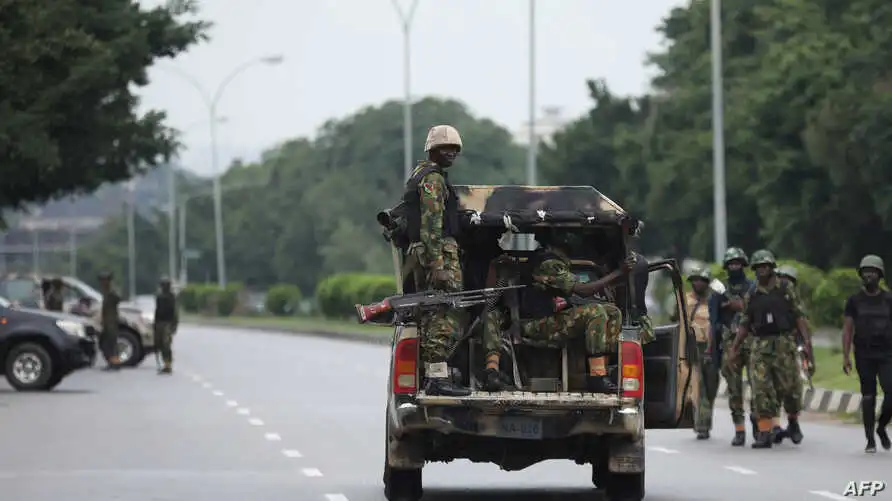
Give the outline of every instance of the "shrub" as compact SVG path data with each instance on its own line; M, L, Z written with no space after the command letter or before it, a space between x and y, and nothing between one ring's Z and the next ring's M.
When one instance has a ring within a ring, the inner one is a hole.
M266 310L270 313L277 316L292 316L298 314L303 298L300 288L296 286L287 284L279 284L269 289L266 296L265 303Z
M396 293L395 279L389 275L383 275L359 273L334 274L319 283L316 290L316 297L319 310L324 316L334 318L352 317L355 313L354 304L365 304L381 300Z

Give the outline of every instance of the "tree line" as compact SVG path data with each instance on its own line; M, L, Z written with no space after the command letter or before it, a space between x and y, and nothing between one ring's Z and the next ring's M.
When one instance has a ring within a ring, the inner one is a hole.
M729 243L752 251L766 246L782 257L804 262L821 269L855 266L864 253L881 253L892 241L892 147L892 83L885 63L892 54L892 33L882 28L892 23L892 6L876 1L724 0L724 75ZM588 184L594 186L647 222L641 244L646 254L707 259L713 258L711 89L709 2L697 0L671 11L657 28L667 42L647 59L657 70L649 94L619 97L602 79L585 82L592 108L540 147L540 177L542 184ZM320 279L335 273L389 271L389 254L372 215L394 203L403 191L401 102L391 101L324 124L315 139L298 138L269 149L257 163L233 165L223 179L224 186L254 186L226 192L224 216L228 279L262 289L276 283L294 284L311 295ZM475 116L458 101L427 98L414 105L414 149L420 158L426 128L439 122L457 125L466 144L454 171L455 183L508 184L523 182L524 153L501 125ZM190 263L190 276L216 280L211 199L190 201L188 247L200 250L200 258ZM139 242L140 290L146 290L167 267L165 219L143 219L145 238ZM126 270L126 239L121 222L113 220L87 253L97 266Z

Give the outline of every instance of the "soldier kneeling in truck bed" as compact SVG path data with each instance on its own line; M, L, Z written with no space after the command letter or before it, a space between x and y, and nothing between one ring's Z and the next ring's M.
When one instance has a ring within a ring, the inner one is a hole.
M555 298L567 300L573 295L588 298L603 290L634 267L634 257L627 259L622 267L595 281L581 283L571 271L571 263L567 255L567 235L558 230L550 229L535 234L540 246L526 266L532 276L522 277L523 283L531 285L520 292L519 311L521 322L521 337L524 343L530 345L558 343L563 344L576 337L584 337L588 360L588 390L594 393L616 392L618 388L608 375L608 354L616 351L622 320L620 309L611 303L591 303L574 306L555 312ZM506 377L499 371L503 328L507 318L504 309L497 306L486 312L483 341L485 352L484 389L488 391L502 391L506 385Z

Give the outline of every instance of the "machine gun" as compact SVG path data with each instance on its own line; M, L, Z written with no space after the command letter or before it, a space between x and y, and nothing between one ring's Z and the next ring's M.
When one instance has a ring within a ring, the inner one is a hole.
M400 316L407 315L416 310L432 310L442 306L460 309L486 303L488 299L495 297L507 290L525 287L521 285L496 287L458 292L429 291L388 297L377 303L367 305L355 304L359 324L380 319L390 313Z

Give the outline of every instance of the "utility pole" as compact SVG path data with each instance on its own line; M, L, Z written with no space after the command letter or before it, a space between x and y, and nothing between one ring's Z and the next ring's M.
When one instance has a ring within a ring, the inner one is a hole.
M136 295L136 244L135 221L135 181L131 179L128 184L129 198L127 206L128 253L128 280L129 297L131 301Z
M32 230L32 269L33 275L38 276L40 275L40 250L39 231L35 226Z
M77 261L78 257L77 252L77 236L76 229L73 225L69 232L69 260L70 276L75 277L77 276L77 268L78 270Z
M176 280L177 251L176 240L177 235L176 206L177 193L176 186L176 170L173 165L168 165L168 252L169 268L168 277L172 280Z
M187 204L188 198L184 197L180 200L179 229L180 283L182 288L188 284L188 257L186 253L187 248L186 243L186 230Z
M535 0L529 0L529 96L529 100L528 104L529 108L529 144L527 150L527 161L526 184L532 186L537 185L537 156L538 138L536 128L536 11L536 4Z
M727 246L727 222L725 160L723 92L722 18L721 0L711 0L711 46L712 68L713 162L714 205L714 241L715 261L720 263Z
M404 115L403 133L404 143L404 180L408 180L413 170L412 138L413 134L411 84L411 26L419 0L411 0L408 11L402 8L399 0L392 0L392 4L400 19L403 36L403 63L404 95L403 111Z

